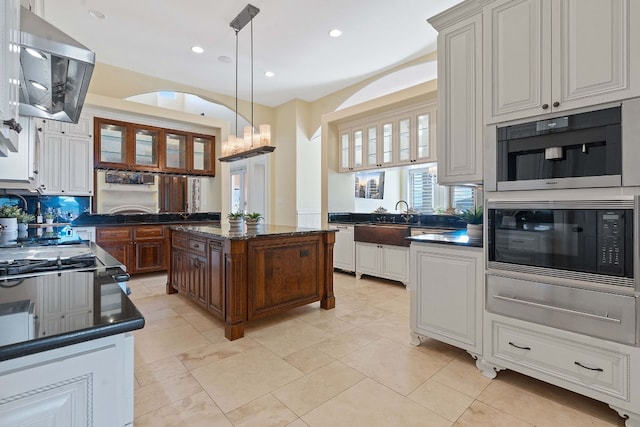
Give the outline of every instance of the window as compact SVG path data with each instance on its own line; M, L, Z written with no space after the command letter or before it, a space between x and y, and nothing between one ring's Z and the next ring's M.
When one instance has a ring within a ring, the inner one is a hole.
M437 184L437 169L435 163L426 167L411 169L409 171L408 187L410 206L422 213L431 213L447 211L451 208L457 212L464 210L476 208L476 200L482 200L482 196L479 194L480 188L470 185L448 186L442 186Z

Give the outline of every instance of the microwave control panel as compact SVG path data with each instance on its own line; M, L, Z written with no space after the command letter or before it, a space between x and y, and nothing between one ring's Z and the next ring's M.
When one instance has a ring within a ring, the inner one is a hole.
M624 252L625 244L624 240L625 236L625 211L598 211L598 245L599 249L598 260L598 272L607 274L624 275L624 266L625 256Z

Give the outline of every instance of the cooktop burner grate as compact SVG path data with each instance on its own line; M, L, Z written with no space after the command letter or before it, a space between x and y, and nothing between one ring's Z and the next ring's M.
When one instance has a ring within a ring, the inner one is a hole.
M24 274L40 272L66 270L92 267L96 265L96 257L92 254L85 254L66 258L57 257L56 259L25 259L6 261L0 261L0 276L11 276L20 274Z

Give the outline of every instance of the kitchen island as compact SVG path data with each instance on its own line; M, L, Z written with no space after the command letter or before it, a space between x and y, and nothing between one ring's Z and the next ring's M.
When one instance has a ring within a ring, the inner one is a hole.
M179 293L188 296L213 315L225 321L225 337L231 341L243 337L245 322L267 317L296 307L319 301L323 309L335 308L335 298L333 292L333 246L335 239L335 230L328 230L269 225L261 225L255 230L247 232L244 228L240 231L232 231L227 224L220 227L206 226L172 226L171 258L166 293Z

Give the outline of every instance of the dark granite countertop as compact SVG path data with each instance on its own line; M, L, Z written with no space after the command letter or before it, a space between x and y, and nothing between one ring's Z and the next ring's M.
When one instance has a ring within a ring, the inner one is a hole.
M0 361L21 357L32 354L143 328L145 322L144 318L114 278L124 274L119 263L98 246L92 243L89 246L99 261L94 271L68 270L51 274L23 275L14 279L4 277L0 279L0 324L12 316L23 326L23 333L11 334L0 325ZM38 317L31 338L26 331L30 320L24 306L34 304L33 314ZM62 308L51 314L47 310L47 303L50 299L59 301ZM72 305L69 295L86 297L82 306ZM58 318L67 313L74 313L74 322L66 321L70 316L66 316L61 322Z
M205 222L220 221L220 212L200 212L196 213L157 213L149 214L145 213L135 214L92 214L84 213L72 221L72 226L95 226L118 225L133 225L156 224L184 223L197 222Z
M422 243L428 243L443 244L461 246L483 248L483 241L481 240L470 239L467 234L466 229L456 231L433 233L427 233L409 237L407 238L413 242Z
M243 225L242 228L236 231L231 229L228 223L217 226L194 226L178 225L171 227L173 230L186 231L201 235L207 238L220 238L236 240L248 239L263 236L272 236L279 235L283 236L311 234L334 232L337 230L327 229L322 229L266 224L260 224L254 229L247 229L246 225Z

